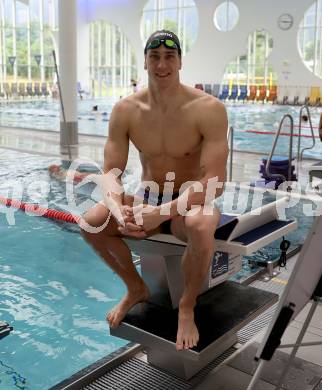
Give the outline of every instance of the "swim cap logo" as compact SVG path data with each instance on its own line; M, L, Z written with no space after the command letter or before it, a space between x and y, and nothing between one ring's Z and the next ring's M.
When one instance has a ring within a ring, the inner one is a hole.
M167 36L173 38L173 35L169 33L165 32L162 32L158 33L154 36Z

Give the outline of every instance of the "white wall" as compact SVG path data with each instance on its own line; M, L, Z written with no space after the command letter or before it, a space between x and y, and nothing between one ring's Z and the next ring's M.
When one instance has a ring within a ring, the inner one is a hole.
M78 11L77 18L78 16L77 24L78 22L77 41L77 62L78 66L77 71L77 80L81 82L81 88L88 90L90 87L90 74L89 70L90 60L89 34L89 24L87 19L88 9L87 0L78 0Z
M247 53L247 36L256 29L265 29L273 39L273 49L269 57L269 62L277 73L279 85L294 86L302 85L311 86L322 86L322 80L311 73L306 67L300 57L297 46L297 37L298 27L303 17L304 13L315 0L283 0L279 1L249 0L233 0L239 9L239 22L231 32L221 32L216 29L213 23L213 17L216 7L224 1L220 0L195 0L199 16L199 30L197 39L190 52L183 58L182 82L192 85L199 82L206 83L220 83L226 66L231 61L238 55ZM85 77L85 54L88 55L88 40L85 39L84 30L85 25L95 20L105 20L118 25L131 43L136 54L139 78L146 81L146 76L143 67L143 45L140 34L140 25L142 13L146 0L79 0L79 42L78 51L82 53L79 57L79 77ZM289 31L284 31L278 28L277 19L282 13L290 13L294 19L293 27Z

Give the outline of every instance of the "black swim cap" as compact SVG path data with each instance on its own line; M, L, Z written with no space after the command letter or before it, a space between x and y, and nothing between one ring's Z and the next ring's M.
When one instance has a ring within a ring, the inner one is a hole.
M176 34L168 30L159 30L153 33L148 39L145 46L144 53L145 54L147 53L148 47L151 43L152 41L157 40L164 40L168 39L174 41L177 47L178 48L174 48L178 51L179 56L181 56L181 47L179 39Z

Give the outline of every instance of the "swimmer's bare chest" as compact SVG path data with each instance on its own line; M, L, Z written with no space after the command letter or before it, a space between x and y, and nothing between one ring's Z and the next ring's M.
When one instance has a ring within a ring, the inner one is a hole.
M138 120L134 121L133 126L130 131L130 140L139 151L142 167L142 180L154 180L160 184L164 183L167 172L175 172L175 187L179 187L184 182L188 180L197 180L200 176L200 156L202 144L202 137L194 120L190 115L164 115L162 116L140 113Z

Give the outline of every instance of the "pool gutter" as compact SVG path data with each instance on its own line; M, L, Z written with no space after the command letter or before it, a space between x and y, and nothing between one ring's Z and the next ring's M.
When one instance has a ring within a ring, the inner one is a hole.
M76 373L69 378L55 385L47 390L77 390L82 389L86 386L106 373L129 359L133 357L142 351L142 346L138 344L130 343L91 365L86 367L80 371Z

